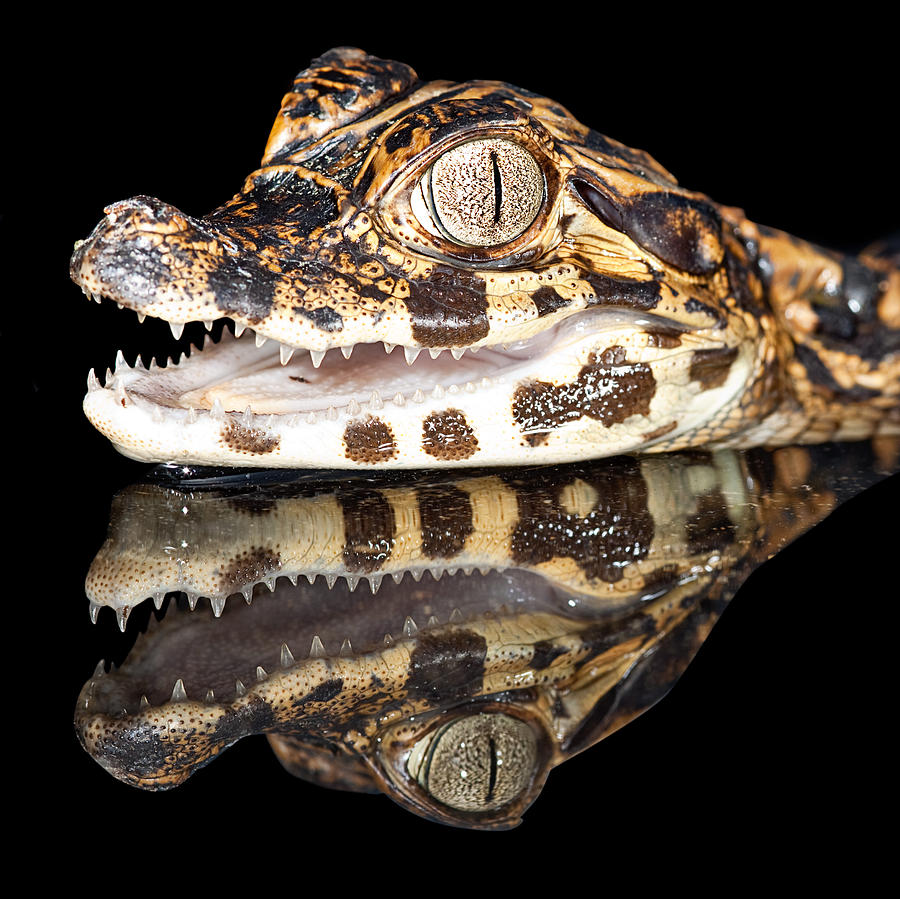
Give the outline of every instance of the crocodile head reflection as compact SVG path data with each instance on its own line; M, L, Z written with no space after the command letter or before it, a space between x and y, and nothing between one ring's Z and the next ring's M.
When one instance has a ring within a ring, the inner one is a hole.
M80 693L75 728L86 750L116 778L150 790L174 787L246 734L265 733L284 767L297 776L335 788L384 792L413 812L449 824L473 828L512 828L539 793L551 769L619 728L661 698L684 670L734 591L754 566L825 515L841 497L817 478L833 483L835 464L817 465L825 448L614 459L584 465L452 478L440 475L327 481L298 478L276 482L144 483L126 490L115 500L108 538L86 579L94 616L103 605L115 608L121 626L139 601L169 597L165 614L151 620L120 669L107 671L102 663ZM872 465L855 458L850 471Z

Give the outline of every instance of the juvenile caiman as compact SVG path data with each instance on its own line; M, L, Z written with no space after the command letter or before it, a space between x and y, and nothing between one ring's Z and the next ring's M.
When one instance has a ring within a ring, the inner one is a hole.
M746 220L742 212L685 189L656 160L580 124L558 103L500 82L422 82L408 66L344 48L327 53L298 75L277 116L261 164L230 202L199 219L151 197L114 203L89 238L76 246L70 274L86 293L168 321L177 336L186 322L230 319L234 327L176 364L129 367L120 353L103 386L91 372L84 407L89 418L126 455L145 460L274 467L412 467L551 463L630 452L844 440L900 432L900 275L894 258L837 254Z

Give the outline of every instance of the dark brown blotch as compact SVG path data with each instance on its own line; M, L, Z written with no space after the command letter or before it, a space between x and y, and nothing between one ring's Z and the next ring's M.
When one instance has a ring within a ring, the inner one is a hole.
M346 456L354 462L373 464L385 461L396 456L398 452L393 434L389 426L379 418L370 416L365 419L348 423L343 438L346 448Z
M230 449L237 452L255 455L263 455L273 452L280 445L280 438L260 428L248 427L234 420L230 420L225 426L222 433L222 442Z
M476 274L437 264L429 278L419 281L409 280L409 295L405 301L410 314L412 335L421 347L454 347L470 345L487 336L489 328L484 278Z
M430 559L448 559L458 554L463 548L466 541L474 529L470 497L467 493L452 485L437 485L417 489L416 494L419 508L422 538L422 551Z
M411 652L407 688L409 697L435 703L464 699L476 694L481 687L484 675L487 650L487 640L481 635L465 629L455 629L445 633L422 632L418 635L415 648Z
M698 350L693 353L690 366L690 380L699 382L703 391L722 386L727 379L731 366L738 354L738 347L722 347L712 349Z
M597 477L582 478L596 493L595 503L589 510L574 510L568 507L564 486L554 491L544 490L523 482L515 482L519 521L511 538L510 555L516 564L532 567L559 558L571 558L589 579L614 583L622 579L626 567L647 556L655 533L654 521L648 506L648 488L638 462L630 457L612 457Z
M685 524L688 546L690 553L704 553L721 550L734 542L736 533L735 526L728 513L727 505L719 489L698 498L696 513L688 519Z
M280 554L270 548L255 546L237 556L229 562L221 572L220 577L221 588L232 589L260 582L264 579L281 570L281 561Z
M623 422L634 414L649 415L651 401L656 391L656 381L649 365L644 363L627 363L625 348L613 345L598 356L593 353L574 381L560 385L537 380L526 382L518 387L513 398L513 415L526 440L533 446L545 442L551 430L586 416L599 421L606 427Z
M478 442L462 411L451 408L443 411L431 413L423 422L422 446L426 453L441 461L459 461L470 458L478 449Z
M338 491L337 497L343 511L345 543L342 554L344 565L349 570L369 573L381 567L390 556L394 547L395 521L393 509L386 497L377 490L356 490L351 493Z

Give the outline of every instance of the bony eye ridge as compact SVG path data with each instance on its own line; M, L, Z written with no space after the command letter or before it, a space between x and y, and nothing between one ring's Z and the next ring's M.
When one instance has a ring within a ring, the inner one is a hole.
M417 743L410 754L407 766L409 773L431 797L444 805L466 812L484 812L499 809L519 797L532 781L537 763L537 741L531 728L521 720L505 714L494 713L472 715L459 718L439 728Z
M536 218L544 199L545 189L543 172L531 153L516 143L500 138L487 138L468 142L449 149L434 162L424 177L423 188L436 223L445 236L456 242L476 247L489 247L509 242L524 233Z

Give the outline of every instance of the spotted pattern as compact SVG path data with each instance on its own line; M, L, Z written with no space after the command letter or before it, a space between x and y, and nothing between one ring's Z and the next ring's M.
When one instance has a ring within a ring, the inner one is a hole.
M264 429L245 425L232 419L225 426L222 432L222 442L230 449L239 454L247 454L258 456L270 454L278 448L280 442L280 438L265 431Z
M422 445L426 453L442 461L468 459L478 451L478 441L464 414L458 409L451 408L444 411L429 414L423 422Z
M391 458L398 452L393 434L389 426L380 419L371 416L361 421L351 421L346 427L343 437L347 457L356 462L375 464Z
M513 401L513 416L527 441L534 447L547 440L551 431L584 416L600 421L606 428L619 423L636 414L645 416L649 414L651 401L656 391L656 382L650 366L644 363L627 363L626 350L620 346L613 346L603 351L598 358L594 353L573 382L560 385L539 381L524 384L517 388Z

